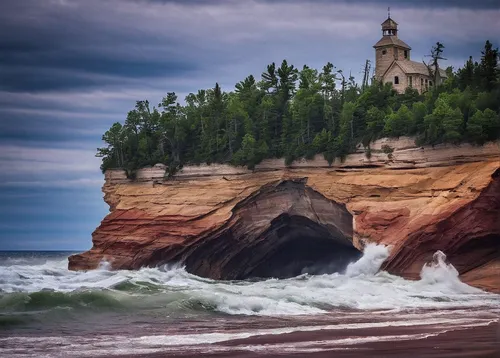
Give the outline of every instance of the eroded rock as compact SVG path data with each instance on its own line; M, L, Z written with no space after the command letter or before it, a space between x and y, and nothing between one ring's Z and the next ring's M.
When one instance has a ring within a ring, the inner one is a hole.
M355 154L342 163L337 162L331 167L320 158L300 162L288 168L273 161L264 162L255 172L221 165L213 166L185 167L173 180L163 180L163 168L157 167L139 173L137 182L128 181L122 171L107 171L103 190L111 211L93 234L93 247L90 251L70 257L69 268L76 270L94 269L105 259L116 269L134 269L166 263L182 263L193 274L219 279L238 279L250 277L286 277L308 271L315 273L321 267L333 272L345 268L346 263L356 259L366 243L372 242L389 245L392 250L383 267L388 271L412 279L417 278L422 267L438 249L443 251L466 283L500 293L500 146L496 142L486 147L446 146L435 148L409 148L407 139L401 145L391 142L395 149L390 159L384 153L375 153L371 161Z

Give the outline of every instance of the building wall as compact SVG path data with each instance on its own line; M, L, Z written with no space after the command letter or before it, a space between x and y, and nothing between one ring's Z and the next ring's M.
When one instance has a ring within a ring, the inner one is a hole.
M410 60L410 56L411 52L410 50L406 50L402 48L395 48L395 59L402 60ZM404 56L405 51L407 51L407 57Z
M383 74L384 74L387 69L392 63L394 60L394 52L395 48L391 47L382 47L376 49L376 66L375 75L377 79L382 79ZM384 49L386 52L386 54L383 54Z
M413 85L412 87L418 90L419 93L422 93L421 81L422 75L418 74L414 74L412 75L413 79Z
M375 75L377 79L381 79L385 72L396 58L398 55L396 47L385 46L387 47L382 47L378 48L375 52ZM387 52L384 54L384 50Z
M408 82L408 77L399 66L395 65L389 70L382 80L383 80L384 83L392 83L394 89L399 93L404 93L404 92L409 85ZM397 76L399 80L399 84L395 84L395 77Z
M431 80L429 76L421 74L416 74L418 75L414 75L413 86L415 88L421 93L425 92L431 88Z
M405 49L397 47L393 45L387 45L387 46L376 48L375 76L377 80L380 80L385 83L390 82L398 93L404 93L407 87L411 87L417 89L419 93L427 92L432 86L432 80L428 75L420 74L413 74L409 75L403 72L403 70L398 66L394 66L384 77L384 74L391 65L394 60L411 60L411 50L407 50L407 57L405 58L404 53ZM395 85L395 78L397 75L399 79L399 83Z
M385 72L395 59L398 60L405 60L404 53L405 49L389 46L385 47L377 48L376 51L376 66L375 75L377 79L381 79ZM410 59L410 50L408 50L408 59ZM384 55L383 53L385 49L386 53Z
M411 87L416 89L420 93L428 91L431 87L431 80L428 76L420 74L408 74L404 73L400 67L396 65L390 70L387 73L382 79L382 83L391 83L394 89L399 93L404 93L407 87ZM398 76L399 80L399 84L395 84L395 77Z

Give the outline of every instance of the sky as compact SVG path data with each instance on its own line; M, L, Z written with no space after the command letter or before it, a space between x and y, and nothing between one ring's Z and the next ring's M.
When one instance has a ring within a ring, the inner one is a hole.
M359 79L365 59L374 60L374 45L381 37L380 25L387 17L387 7L391 6L391 17L399 23L399 37L412 47L412 60L421 61L437 41L444 43L446 60L441 65L460 67L470 55L478 59L487 38L497 46L500 42L500 2L496 0L457 1L353 0L345 1L309 0L0 0L0 250L85 250L91 248L91 234L109 210L102 197L103 176L99 169L100 159L95 157L96 148L102 145L101 136L115 121L124 121L127 112L134 107L135 101L147 99L152 103L158 103L163 95L174 90L180 98L199 89L213 87L216 81L229 92L236 83L250 74L259 77L269 63L285 60L300 68L305 64L319 69L328 62Z

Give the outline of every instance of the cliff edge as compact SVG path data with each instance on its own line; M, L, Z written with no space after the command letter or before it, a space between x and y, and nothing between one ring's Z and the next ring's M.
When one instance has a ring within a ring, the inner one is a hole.
M383 267L390 272L411 279L417 279L424 263L430 261L434 252L441 249L458 271L465 283L500 294L500 143L490 143L481 147L466 145L442 145L434 147L416 147L411 137L397 140L380 140L372 144L371 157L362 151L351 155L343 162L337 161L330 166L321 156L295 162L287 168L282 160L266 160L253 171L224 165L186 166L168 181L164 179L164 167L160 166L140 170L135 181L128 180L123 170L108 170L105 175L104 198L111 210L93 234L92 250L69 257L69 268L73 270L95 269L105 259L115 269L135 269L167 263L182 263L190 273L217 279L242 279L252 277L287 277L306 272L314 273L320 269L340 270L349 262L359 257L364 245L373 242L390 246L390 255Z

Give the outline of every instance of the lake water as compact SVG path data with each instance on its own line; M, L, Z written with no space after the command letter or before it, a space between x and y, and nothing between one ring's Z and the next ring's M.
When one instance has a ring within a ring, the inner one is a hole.
M258 354L306 353L356 350L361 345L373 342L396 342L422 340L452 331L498 324L500 315L500 296L484 292L461 282L455 269L444 261L444 255L438 254L434 265L423 267L420 281L409 281L379 270L388 253L384 246L368 245L362 258L350 264L344 273L311 276L306 274L290 279L271 279L259 281L219 281L197 277L186 272L182 267L168 266L131 271L110 271L105 261L97 271L73 272L67 269L69 252L0 252L0 357L83 357L158 354L193 356L218 353L247 352ZM299 338L307 333L309 338Z

